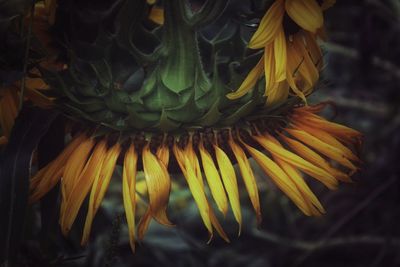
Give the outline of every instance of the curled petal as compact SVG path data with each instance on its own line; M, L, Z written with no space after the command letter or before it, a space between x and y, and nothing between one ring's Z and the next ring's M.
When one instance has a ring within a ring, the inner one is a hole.
M263 47L270 43L275 39L277 34L281 28L284 12L284 0L276 0L272 5L266 13L262 19L258 28L252 37L249 43L249 47L253 49L258 49Z
M285 5L286 11L291 18L302 28L306 30L314 33L323 26L323 16L321 7L318 4L316 0L286 0Z
M152 212L152 216L160 223L166 225L173 225L168 219L166 213L167 205L168 203L171 185L170 177L165 165L150 151L149 145L146 145L143 150L142 154L143 166L145 177L149 195L150 207Z

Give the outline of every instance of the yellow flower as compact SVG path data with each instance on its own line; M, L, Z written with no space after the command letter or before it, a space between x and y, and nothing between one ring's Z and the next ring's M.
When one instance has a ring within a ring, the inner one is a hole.
M252 89L263 74L265 75L265 95L267 98L266 105L272 105L283 101L287 99L291 88L292 92L306 102L305 96L311 93L315 85L319 78L319 72L322 67L322 53L317 41L318 37L323 37L323 11L333 5L335 1L324 1L321 6L314 0L276 0L272 5L260 22L259 27L252 37L249 43L249 48L256 49L264 49L264 54L258 63L249 73L236 92L231 93L226 96L231 99L240 98Z
M293 202L307 216L318 216L326 212L323 206L304 180L304 174L314 178L330 189L336 189L340 181L351 182L350 177L358 168L360 161L353 148L360 143L361 137L360 133L352 129L326 120L317 114L326 105L322 104L314 106L296 107L288 117L287 126L270 130L263 130L254 124L254 132L233 129L216 132L195 131L189 133L188 137L181 137L179 141L170 136L164 136L161 141L147 140L135 135L127 141L116 140L111 136L99 137L95 138L86 133L77 134L60 155L31 178L31 190L30 203L36 202L59 182L61 183L62 199L60 218L62 233L67 235L85 198L89 195L89 203L82 240L82 245L88 241L92 222L100 206L119 158L123 167L122 176L122 192L132 251L135 247L136 229L138 239L142 239L152 218L165 226L172 226L167 214L167 209L172 181L176 178L168 171L173 166L179 166L188 187L199 210L200 215L211 239L216 231L224 240L229 241L213 209L212 199L223 216L230 208L238 224L240 233L242 222L238 181L233 165L237 161L240 173L259 222L261 221L261 210L256 179L247 156L251 156L264 172ZM136 224L137 208L138 204L148 206L138 224ZM144 180L137 180L139 171L143 173Z

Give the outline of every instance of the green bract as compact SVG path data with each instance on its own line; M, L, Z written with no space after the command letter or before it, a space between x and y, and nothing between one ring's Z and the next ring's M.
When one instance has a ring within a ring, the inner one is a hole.
M262 109L265 98L263 94L263 79L258 84L256 90L238 100L228 100L226 94L237 89L250 68L260 59L260 54L249 54L246 49L247 43L243 36L249 28L229 17L221 27L214 25L226 8L228 1L208 1L195 13L186 1L165 0L163 4L165 20L164 25L156 25L148 19L149 7L144 0L139 1L125 1L119 8L111 30L100 27L95 42L87 43L72 40L69 45L71 61L66 71L55 73L43 70L44 75L50 85L57 93L57 105L69 116L75 119L82 119L120 131L128 132L137 130L170 132L180 129L188 129L211 126L216 128L231 126L246 116L251 116L255 109ZM212 32L211 37L207 36L207 31Z

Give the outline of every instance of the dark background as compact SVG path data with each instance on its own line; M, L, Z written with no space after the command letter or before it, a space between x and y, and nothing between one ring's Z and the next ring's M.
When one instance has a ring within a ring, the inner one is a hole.
M68 240L53 235L49 229L58 227L57 221L46 230L33 229L33 233L24 246L26 264L46 266L247 266L255 267L282 266L400 266L400 179L399 175L400 163L398 156L400 149L400 115L399 111L400 97L400 0L338 0L336 5L324 14L329 39L323 46L326 53L326 62L321 83L311 101L333 100L336 104L337 112L329 118L354 128L364 133L364 145L360 155L364 163L359 173L354 176L354 183L341 185L339 190L331 192L317 184L311 184L327 211L327 215L316 218L303 216L285 196L265 181L263 174L259 172L263 222L258 228L246 194L242 193L242 210L244 217L244 226L241 236L237 238L237 227L229 214L223 225L231 240L230 244L225 243L217 237L207 246L207 235L188 191L183 189L173 191L169 215L179 227L167 228L153 223L143 242L137 245L136 254L131 254L120 190L120 179L116 177L95 220L90 245L83 249L79 246L80 229L74 230ZM31 217L38 219L38 212L33 212Z

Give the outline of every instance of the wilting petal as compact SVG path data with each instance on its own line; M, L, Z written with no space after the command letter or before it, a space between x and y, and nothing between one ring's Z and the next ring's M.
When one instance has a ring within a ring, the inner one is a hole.
M273 45L269 45L265 47L264 63L265 79L266 83L265 88L265 95L267 95L271 93L277 89L276 75L275 72L276 66L275 68L276 60L274 56L274 47Z
M283 81L278 83L276 90L270 91L268 95L267 94L266 106L270 106L279 104L287 100L289 93L289 84L285 81Z
M357 171L357 167L346 158L339 149L328 144L315 137L304 131L293 129L286 129L287 132L299 140L311 147L330 158L334 160L353 171Z
M213 159L206 149L204 147L202 142L199 147L200 154L205 175L212 195L214 199L219 210L225 215L227 212L228 206L228 202L224 187L222 183L221 178L216 167Z
M280 82L286 79L286 70L287 56L286 47L287 47L286 43L286 39L283 27L278 32L276 39L274 41L274 48L275 70L275 76L276 82Z
M303 92L298 87L295 81L295 76L299 76L299 67L300 69L302 63L302 59L299 56L292 43L288 43L287 50L287 55L288 59L287 64L287 71L286 78L288 83L290 87L296 95L302 99L304 103L308 103Z
M146 211L143 215L138 224L138 238L139 240L143 240L144 236L147 231L152 218L150 208L148 207ZM134 233L134 227L133 229L133 235ZM132 250L133 248L132 247L132 243L131 246ZM134 244L133 245L134 247Z
M285 0L285 7L286 11L291 18L302 28L308 31L315 33L317 29L323 26L323 16L321 8L318 4L316 0Z
M146 145L142 152L143 166L149 197L150 207L152 212L152 216L160 223L166 225L173 225L168 219L166 213L167 205L168 203L171 185L170 177L165 165L150 151L149 145Z
M249 91L253 89L261 75L264 70L264 55L257 64L249 73L244 80L237 91L228 94L225 96L229 99L236 99L241 97L248 93Z
M309 214L310 212L308 205L294 183L280 167L268 157L256 149L250 146L243 142L243 144L247 150L253 158L260 166L263 170L274 182L305 214Z
M150 9L149 19L158 24L161 25L164 23L164 12L163 8L158 7L154 6Z
M229 158L223 150L216 145L214 145L215 152L218 165L224 185L227 192L234 216L239 225L239 233L240 235L242 220L241 210L240 207L239 194L236 176L235 171L231 162Z
M253 49L258 49L263 47L270 43L275 39L278 32L281 26L284 13L284 9L283 0L276 0L272 5L266 13L262 19L258 28L252 37L249 43L249 47Z
M299 172L291 165L288 163L277 157L274 157L275 162L277 162L279 166L283 169L290 179L294 182L306 201L309 202L309 208L311 212L312 213L307 215L315 215L317 216L321 214L319 213L325 213L325 211L322 205L318 199L305 182L303 178ZM316 207L317 209L313 208Z
M18 113L18 106L19 102L16 87L8 87L0 90L0 126L3 134L8 138L11 132L11 130L14 124L15 119Z
M331 174L337 179L341 181L349 182L351 181L349 175L346 174L334 168L322 157L317 153L300 142L296 140L290 138L282 134L281 133L281 138L289 145L291 149L297 153L299 155L310 162L322 168Z
M276 144L277 141L271 136L267 134L268 135L262 136L253 136L253 138L259 142L263 147L269 151L275 156L302 170L302 171L319 180L330 189L335 189L337 186L337 180L330 174L326 171L314 165L295 154L287 150L280 145Z
M40 181L35 189L31 193L29 201L31 204L37 201L44 195L48 192L57 184L60 179L62 175L67 161L74 150L87 138L85 134L80 134L72 140L56 159L51 162L44 168L48 169L43 173L39 171L38 174L33 177L32 180L37 180L38 175L42 175Z
M130 246L133 252L135 249L135 223L136 201L136 179L137 163L138 157L133 144L131 144L126 152L123 165L122 186L123 200L126 217L128 225L129 237L130 242ZM150 208L146 213L151 218Z
M94 138L89 138L82 142L75 150L71 155L68 160L65 166L61 181L61 192L62 198L60 212L60 221L63 221L63 217L65 216L65 206L71 192L75 185L85 166L91 152L95 144Z
M102 165L100 175L96 177L93 183L89 201L88 210L85 223L84 228L81 244L83 245L87 243L89 236L93 219L99 208L104 197L106 191L108 187L115 168L116 163L121 150L120 144L117 143L107 151L105 159Z
M319 116L315 114L309 113L307 113L306 116L297 116L296 119L300 122L308 125L315 128L329 132L329 133L338 137L347 138L360 138L361 136L360 132L340 124L335 123L328 121L322 117Z
M76 217L81 206L93 183L100 175L104 160L105 160L107 148L107 141L103 138L96 146L91 156L85 166L82 172L70 194L65 206L65 214L61 223L61 229L63 234L66 235L69 231Z
M188 184L190 190L197 205L199 209L200 214L203 221L211 236L213 231L210 215L208 202L202 185L199 180L196 176L195 172L188 158L180 148L179 149L175 143L174 148L174 154L179 164Z
M321 8L324 12L327 8L328 9L333 6L336 2L336 0L324 0L322 3Z
M244 182L251 201L254 209L255 210L258 223L262 222L261 221L261 212L257 184L252 169L245 153L239 145L235 143L232 137L229 140L229 145L233 152L238 163L241 175Z
M323 65L323 56L321 48L318 44L317 42L317 38L315 34L308 32L303 32L303 37L304 35L307 50L310 54L312 60L315 66L317 66L318 70L322 70L321 69Z
M310 88L314 87L319 78L319 72L311 58L309 52L306 50L305 45L305 41L303 38L302 34L298 34L294 35L293 39L293 43L300 56L303 60L303 62L299 70L301 74L309 84Z
M156 155L164 165L168 168L169 160L169 150L167 145L161 145L158 149L156 153Z
M334 147L335 147L341 151L345 157L353 161L360 162L360 159L348 148L341 143L334 137L327 132L316 128L304 125L298 124L296 122L295 127L297 128L307 132L312 135L318 138L324 142Z

